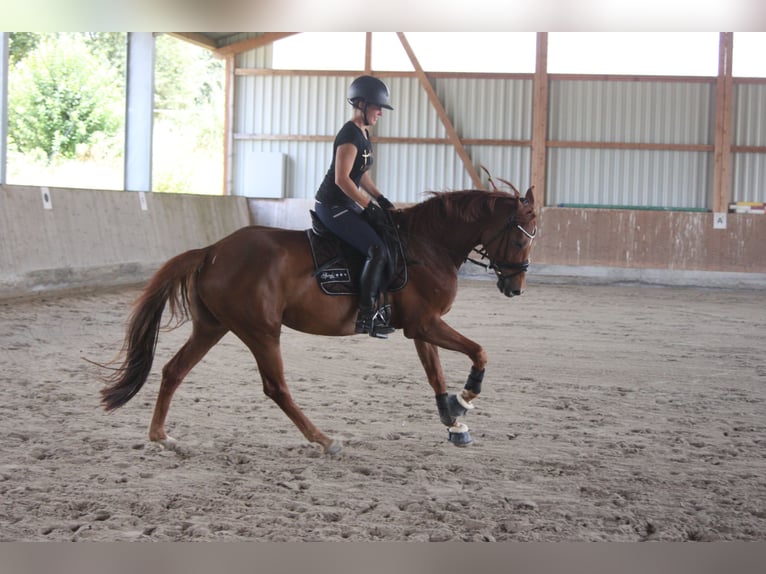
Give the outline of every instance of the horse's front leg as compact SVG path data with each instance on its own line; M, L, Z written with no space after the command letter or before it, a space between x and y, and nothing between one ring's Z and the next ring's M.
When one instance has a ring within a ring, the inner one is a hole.
M481 385L487 360L486 354L480 345L468 339L439 319L427 329L422 329L414 339L417 352L426 372L427 378L435 393L440 419L450 430L450 440L463 447L471 442L467 427L457 421L457 417L465 414L475 406L471 402L481 393ZM473 363L468 379L460 395L448 394L446 383L438 354L438 347L461 352L470 357Z

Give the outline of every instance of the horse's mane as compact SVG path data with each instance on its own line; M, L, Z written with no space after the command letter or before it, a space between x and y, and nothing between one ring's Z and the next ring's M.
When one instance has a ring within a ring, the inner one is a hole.
M456 191L434 192L428 192L429 198L424 201L401 210L406 222L405 229L437 233L445 230L445 225L456 220L465 223L474 223L489 211L493 211L498 201L512 201L520 204L521 200L517 195L498 190L491 191L470 189Z

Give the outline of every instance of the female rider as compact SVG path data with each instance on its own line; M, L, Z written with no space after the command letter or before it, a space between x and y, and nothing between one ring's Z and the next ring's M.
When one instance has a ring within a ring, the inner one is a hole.
M324 225L343 240L366 256L360 280L359 311L355 326L355 333L367 333L372 337L385 338L394 331L377 312L377 301L381 282L389 260L386 245L370 222L385 222L385 215L381 208L392 209L393 205L382 194L375 185L369 173L373 163L372 146L369 137L369 128L375 125L383 113L383 108L394 110L389 103L389 90L385 83L375 77L364 75L353 80L348 91L348 101L353 109L352 117L340 130L335 138L331 164L315 196L315 212Z

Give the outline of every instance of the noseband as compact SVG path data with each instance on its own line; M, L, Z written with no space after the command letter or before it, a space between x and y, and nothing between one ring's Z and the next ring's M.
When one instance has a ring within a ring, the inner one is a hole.
M502 236L504 239L504 244L511 240L509 233L514 227L519 230L531 240L535 238L537 231L537 227L530 233L520 225L516 223L516 217L510 218L507 224L480 249L474 247L472 251L476 253L484 259L490 260L488 264L469 258L465 260L482 267L488 271L493 271L499 278L508 279L527 271L529 266L529 260L516 263L499 262L493 259L489 254L486 247ZM510 271L510 273L504 273L504 271Z

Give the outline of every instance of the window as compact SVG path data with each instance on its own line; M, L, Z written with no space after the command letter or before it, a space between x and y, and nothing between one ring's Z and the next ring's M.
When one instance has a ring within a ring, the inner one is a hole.
M553 32L549 34L548 67L549 73L646 75L718 76L719 32L651 32L557 33Z
M406 38L423 69L428 72L519 73L533 73L535 69L536 45L536 33L475 32L424 32L422 33L405 33ZM402 69L413 69L396 35L392 34L406 60L407 67ZM373 39L373 69L376 63L375 39Z
M273 46L272 67L276 69L299 70L364 70L365 56L365 33L359 32L304 32L276 41Z
M64 33L11 33L9 45L10 58L8 76L8 139L7 180L8 184L111 189L122 189L123 182L126 33Z
M154 114L153 134L152 185L153 191L205 194L221 194L223 187L224 81L223 62L207 50L164 34L157 36L155 46Z
M736 32L733 36L733 57L732 64L734 76L743 77L766 77L766 37L766 33L762 32Z
M404 34L424 70L428 72L463 72L534 73L535 66L536 33L473 32L425 32ZM274 42L272 65L275 69L318 70L363 70L365 61L366 33L302 33ZM372 33L372 69L379 71L413 71L413 66L396 33L392 32Z

